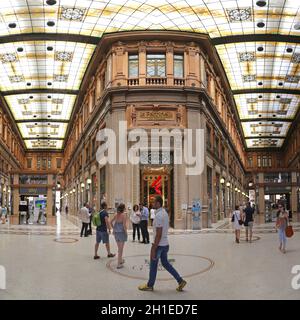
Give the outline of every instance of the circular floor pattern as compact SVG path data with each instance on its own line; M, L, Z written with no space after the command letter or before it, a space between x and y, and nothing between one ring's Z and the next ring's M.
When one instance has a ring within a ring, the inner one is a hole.
M261 238L257 236L253 235L252 238L252 242L260 240ZM240 238L240 242L247 243L246 238Z
M214 261L209 258L201 256L192 255L176 254L169 254L168 258L170 263L176 268L183 278L189 278L201 274L210 270L214 265ZM113 272L125 277L135 279L144 280L148 280L149 268L149 255L135 255L125 257L125 263L124 268L120 269L116 269L117 263L116 259L109 261L106 266ZM164 281L173 280L172 276L163 268L159 261L157 280Z
M61 243L74 243L78 241L78 239L72 238L57 238L53 240L53 241Z

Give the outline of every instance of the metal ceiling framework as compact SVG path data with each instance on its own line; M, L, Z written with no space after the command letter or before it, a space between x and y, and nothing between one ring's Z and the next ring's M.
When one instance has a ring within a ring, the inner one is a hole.
M103 34L124 31L153 30L173 30L207 34L218 53L233 93L247 147L251 150L255 148L281 148L299 116L300 94L300 5L295 0L273 0L265 1L243 0L104 0L8 0L0 2L0 91L15 121L28 149L61 149L81 87L84 76L92 57Z

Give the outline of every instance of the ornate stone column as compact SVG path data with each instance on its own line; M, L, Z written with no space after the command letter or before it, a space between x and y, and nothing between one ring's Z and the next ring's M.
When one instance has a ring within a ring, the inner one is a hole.
M167 85L172 86L174 85L174 58L173 47L171 43L169 43L166 49L166 71L167 81Z
M145 85L146 83L146 66L147 62L146 55L146 47L144 43L145 42L140 42L139 45L139 84L141 85Z
M296 172L292 172L291 175L291 181L292 185L291 196L290 203L291 201L291 211L294 216L297 212L297 193L298 189L297 184L297 174Z
M265 209L264 188L263 184L264 182L264 175L263 173L259 173L258 176L258 180L259 188L258 186L259 193L258 197L259 207L259 212L260 214L264 214L265 213Z

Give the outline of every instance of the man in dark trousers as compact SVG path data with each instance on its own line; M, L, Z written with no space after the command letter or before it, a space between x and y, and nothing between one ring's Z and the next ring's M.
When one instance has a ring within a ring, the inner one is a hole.
M147 244L149 244L150 241L149 240L148 223L149 217L149 211L147 207L146 207L142 204L140 204L141 219L140 226L143 240L142 243Z
M154 240L151 248L150 259L150 266L149 279L147 283L139 286L138 289L142 291L153 291L156 279L158 267L158 263L160 259L163 267L174 277L178 284L176 291L182 291L186 284L186 282L169 262L168 259L169 243L168 239L169 219L168 213L166 211L163 207L163 200L161 196L157 196L154 203L154 207L156 210L156 212L153 224L153 234Z
M254 208L251 207L251 203L249 202L248 202L246 207L244 210L245 217L244 222L244 224L246 232L246 241L249 241L250 239L250 243L252 242L253 226L254 222L254 218L253 216L255 211ZM249 237L248 239L248 235L249 233Z

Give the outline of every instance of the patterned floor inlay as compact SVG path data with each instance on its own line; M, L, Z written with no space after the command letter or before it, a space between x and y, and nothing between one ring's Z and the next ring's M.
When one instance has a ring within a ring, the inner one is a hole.
M253 236L252 238L252 242L254 242L260 240L261 238L257 236ZM245 243L250 243L246 241L246 238L242 237L240 238L240 242Z
M193 255L173 254L169 254L169 261L174 267L180 273L183 278L188 278L196 276L206 272L210 270L214 265L214 261L207 257ZM117 263L117 259L111 260L106 264L107 268L113 272L125 277L135 279L144 280L148 280L149 268L149 255L135 255L125 257L125 261L124 268L120 269L116 269ZM163 267L159 261L157 279L163 281L174 280L170 275Z
M78 239L72 238L57 238L52 241L54 241L60 243L73 243L78 242Z

